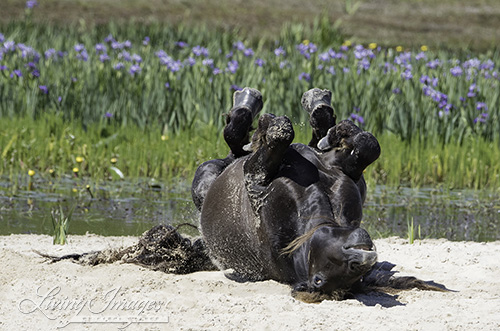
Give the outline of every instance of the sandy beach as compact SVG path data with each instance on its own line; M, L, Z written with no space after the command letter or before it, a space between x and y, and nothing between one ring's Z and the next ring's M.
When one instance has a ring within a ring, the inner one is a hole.
M0 329L5 330L120 330L283 330L287 329L304 330L496 330L500 329L500 243L451 242L446 240L421 240L410 246L404 239L394 237L375 241L379 255L379 261L387 261L396 265L397 275L411 276L445 285L451 292L422 291L415 289L393 295L378 293L363 294L344 301L324 301L318 304L308 304L292 299L289 287L273 281L250 283L236 283L225 278L222 272L199 272L187 275L175 275L152 271L136 265L119 263L94 266L83 266L67 261L49 264L33 250L54 255L85 252L136 244L137 237L107 237L91 235L69 237L69 244L62 246L52 245L52 237L44 235L12 235L0 237Z

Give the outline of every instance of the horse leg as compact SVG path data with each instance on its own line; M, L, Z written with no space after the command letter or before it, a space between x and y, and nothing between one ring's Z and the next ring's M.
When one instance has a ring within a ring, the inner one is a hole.
M235 92L233 96L233 106L226 119L226 125L224 129L224 138L235 158L237 158L249 154L249 151L244 150L244 146L248 144L250 140L250 132L252 129L252 124L255 117L263 107L262 95L258 90L246 87L243 90Z
M196 171L192 184L191 191L193 201L199 211L201 211L202 205L209 188L212 184L228 165L232 163L237 158L249 154L249 151L246 151L242 148L249 143L249 133L252 129L252 123L255 116L263 108L262 95L258 90L247 87L240 91L236 91L233 96L233 105L226 119L226 125L224 129L224 138L231 150L229 154L226 158L207 161L200 165Z
M260 117L258 127L252 138L252 145L253 154L245 162L244 167L245 179L249 185L267 186L277 174L283 161L284 156L294 138L294 131L291 121L286 117L277 117L271 114L265 114Z
M301 102L303 109L307 111L310 115L310 124L312 128L312 137L308 145L317 150L318 148L317 144L321 139L327 135L328 130L336 124L336 117L333 109L331 105L331 92L328 90L323 90L316 88L307 91L303 94Z

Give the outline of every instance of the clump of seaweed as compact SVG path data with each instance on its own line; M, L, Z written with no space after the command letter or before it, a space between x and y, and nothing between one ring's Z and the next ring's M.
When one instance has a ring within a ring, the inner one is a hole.
M141 236L138 243L130 247L117 249L109 249L79 254L71 254L57 257L38 252L36 252L42 256L49 259L51 263L69 259L79 264L94 266L100 264L106 264L118 262L136 264L157 271L162 271L167 273L184 274L201 271L217 270L209 258L204 242L200 237L192 240L183 236L178 232L178 228L182 226L191 225L187 223L175 227L168 225L158 225L147 231Z

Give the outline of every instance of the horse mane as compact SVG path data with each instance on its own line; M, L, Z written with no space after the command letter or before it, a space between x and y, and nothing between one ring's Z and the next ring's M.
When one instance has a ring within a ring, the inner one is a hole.
M290 255L292 254L302 246L306 241L310 239L315 232L320 228L326 226L336 226L336 224L329 222L324 222L326 223L321 223L317 225L312 228L307 232L304 234L299 236L289 243L286 247L281 250L281 254L279 255Z

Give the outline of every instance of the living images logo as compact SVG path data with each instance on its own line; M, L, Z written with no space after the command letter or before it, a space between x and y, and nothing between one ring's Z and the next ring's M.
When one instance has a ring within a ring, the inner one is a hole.
M169 302L148 299L126 298L121 290L120 286L111 289L88 297L77 297L73 298L63 293L61 286L54 286L50 288L39 287L36 291L36 298L25 298L18 302L18 307L19 311L24 314L41 314L50 320L59 322L57 329L63 328L70 324L95 324L99 323L118 324L118 329L123 329L132 324L153 323L168 323L168 314L164 311Z

